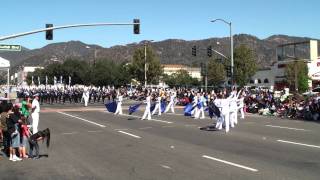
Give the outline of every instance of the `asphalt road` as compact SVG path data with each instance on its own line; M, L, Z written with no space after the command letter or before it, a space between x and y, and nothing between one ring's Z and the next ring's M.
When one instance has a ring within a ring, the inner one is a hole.
M52 132L51 145L48 150L42 143L40 151L43 157L38 160L25 160L21 162L11 162L5 159L0 160L0 179L109 179L123 180L134 179L167 179L188 179L192 180L213 179L244 179L289 180L313 179L318 180L320 176L320 123L248 115L245 120L239 120L239 124L227 134L223 131L207 131L198 128L214 123L214 120L206 119L194 119L182 116L182 110L177 110L176 114L165 114L161 116L153 116L151 121L145 120L139 120L143 112L137 112L131 116L125 115L121 116L107 113L102 106L96 105L87 108L55 105L43 107L40 116L40 129L50 128ZM124 114L129 113L125 109Z

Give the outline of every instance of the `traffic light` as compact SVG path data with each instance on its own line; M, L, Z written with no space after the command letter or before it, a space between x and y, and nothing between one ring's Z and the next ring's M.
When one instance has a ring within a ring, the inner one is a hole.
M133 28L134 34L140 34L140 20L138 19L134 19L133 22L134 23Z
M196 46L193 46L192 49L192 55L195 56L196 56Z
M53 30L46 30L46 36L45 34L46 40L53 40ZM53 27L53 24L46 24L46 28L49 28Z
M228 66L226 67L227 77L231 77L231 66Z
M212 57L212 46L209 46L207 49L207 53L208 57Z

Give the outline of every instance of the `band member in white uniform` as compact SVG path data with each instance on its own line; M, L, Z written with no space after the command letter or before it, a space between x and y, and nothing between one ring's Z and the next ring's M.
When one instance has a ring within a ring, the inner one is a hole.
M123 98L122 93L119 92L118 94L117 101L117 107L115 113L116 114L122 115L123 114L122 109L122 104Z
M229 115L230 121L230 126L233 128L236 123L237 125L237 109L238 111L237 102L237 95L236 90L233 90L228 98L227 98L230 102L230 117Z
M141 119L142 120L143 120L147 117L148 120L151 120L151 114L150 110L151 104L151 97L149 93L146 98L145 104L146 102L146 108L144 113Z
M203 95L198 94L197 96L198 100L198 103L196 109L197 109L196 111L195 118L205 119L203 118L205 118L204 113L205 99ZM200 114L201 112L201 116L200 118Z
M89 96L89 91L87 87L85 87L84 90L82 97L84 101L84 106L87 107L88 106Z
M221 113L220 117L217 118L217 122L215 128L219 130L222 130L222 128L224 121L223 115ZM222 112L221 97L222 97L221 94L218 94L217 98L214 100L214 104L219 108L220 112Z
M158 110L158 114L160 117L161 113L161 97L159 93L159 97L158 95L156 105L152 113L153 116Z
M38 132L39 116L40 111L40 107L38 99L39 99L39 94L35 94L34 97L34 98L32 102L32 115L31 113L32 119L32 133L34 134Z
M229 122L230 106L230 100L227 98L223 97L220 101L220 105L222 117L225 124L225 129L226 133L229 132L229 125L230 127Z
M165 111L166 114L169 110L170 108L171 110L172 111L170 112L175 113L174 110L175 99L176 95L175 97L175 92L170 92L170 101Z
M237 100L239 107L238 105L238 109L240 110L241 115L241 119L244 119L244 91L240 96L241 97Z

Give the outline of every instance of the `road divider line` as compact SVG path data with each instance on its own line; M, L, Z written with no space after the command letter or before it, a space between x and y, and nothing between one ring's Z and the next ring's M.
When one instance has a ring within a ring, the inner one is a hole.
M136 138L141 138L141 137L133 134L122 131L117 131L119 132Z
M259 170L245 166L231 162L220 159L205 155L204 155L201 157L216 161L224 163L230 165L241 168L254 172L256 172Z
M319 148L320 150L320 146L307 144L295 142L283 140L280 140L280 139L276 141L286 143L292 144L304 146L316 148Z
M299 131L311 131L309 130L297 128L294 128L282 126L281 126L267 125L264 126L271 127L285 129L287 129Z
M61 114L74 118L78 119L82 121L83 121L96 125L100 127L104 127L103 128L107 126L100 124L87 120L73 115L62 112L56 112L60 114Z

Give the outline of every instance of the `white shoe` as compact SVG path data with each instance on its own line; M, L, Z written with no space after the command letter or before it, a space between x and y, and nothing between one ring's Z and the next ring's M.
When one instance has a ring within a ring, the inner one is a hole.
M21 161L22 159L16 156L13 156L13 160L16 161Z

